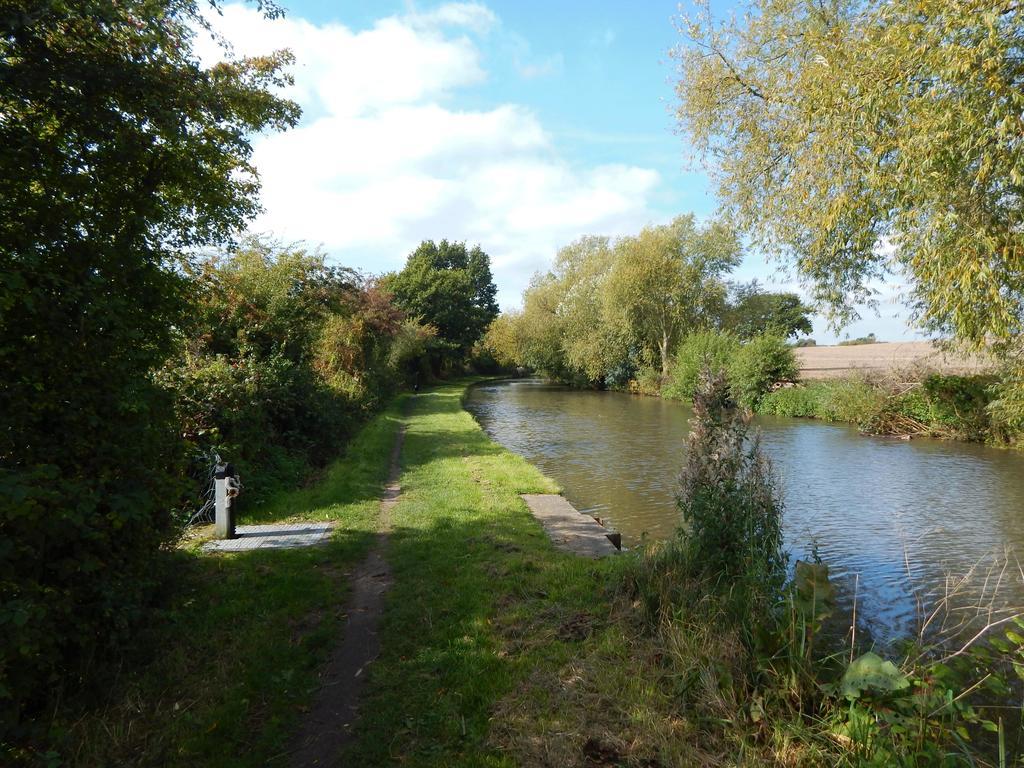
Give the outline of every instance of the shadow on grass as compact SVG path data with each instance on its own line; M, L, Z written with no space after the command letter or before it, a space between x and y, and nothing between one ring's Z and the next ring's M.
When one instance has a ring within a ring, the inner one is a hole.
M348 572L363 557L378 532L378 507L405 398L399 398L389 409L370 422L353 441L345 456L331 465L316 484L278 496L241 516L240 523L280 521L333 521L337 527L327 543L314 547L208 554L201 552L199 540L159 555L152 565L163 572L165 587L128 650L116 659L95 664L74 684L75 694L59 698L50 714L33 725L37 747L22 755L27 762L44 763L48 752L63 765L98 766L252 766L282 763L298 716L316 686L316 672L337 637L348 592Z
M136 638L135 650L121 657L117 668L93 679L107 691L86 691L59 708L50 735L54 750L64 758L63 766L253 766L273 763L286 749L300 709L316 685L318 667L339 633L348 588L346 575L375 534L369 531L344 531L325 545L284 550L260 550L213 556L181 551L166 554L163 566L173 578L161 603L150 613L146 627Z
M614 574L626 558L594 562L556 551L517 494L552 489L535 468L491 442L461 407L461 386L450 386L409 399L409 424L401 462L403 495L394 511L387 553L395 578L382 623L382 657L369 669L370 682L356 741L342 765L510 765L492 720L510 693L539 671L554 674L609 628ZM301 714L316 691L317 671L341 632L350 569L363 557L377 531L378 501L387 472L387 457L400 422L397 406L371 423L348 452L316 485L274 499L241 522L280 520L332 520L340 523L329 544L311 548L203 556L195 548L168 554L174 577L170 591L137 644L139 652L124 659L101 706L84 710L69 703L58 714L52 736L68 766L283 766Z
M594 561L556 551L518 494L524 492L551 492L552 484L537 469L489 440L462 406L462 387L453 386L417 397L412 401L403 457L403 496L393 515L388 555L394 577L382 627L383 653L370 670L370 687L354 745L340 763L348 765L473 766L518 764L518 760L501 752L494 720L507 696L539 670L556 672L610 625L617 570L625 564L625 557Z

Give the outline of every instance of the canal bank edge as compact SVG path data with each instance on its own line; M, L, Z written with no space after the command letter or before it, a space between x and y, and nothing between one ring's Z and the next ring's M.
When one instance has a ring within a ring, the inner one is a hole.
M579 511L561 494L520 494L530 511L542 526L554 545L559 549L584 557L597 558L619 553L623 550L621 533L609 528L601 519ZM466 406L469 393L474 386L512 380L513 376L497 376L473 381L466 384L460 396L460 407L472 417L473 415ZM478 427L486 434L483 426L477 423ZM554 479L549 478L553 483L558 484ZM540 468L534 467L542 474ZM500 444L492 439L495 445Z

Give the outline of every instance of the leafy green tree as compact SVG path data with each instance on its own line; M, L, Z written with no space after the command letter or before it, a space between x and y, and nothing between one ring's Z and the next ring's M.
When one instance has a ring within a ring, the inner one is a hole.
M523 354L522 349L522 341L520 337L521 312L505 312L500 315L490 324L482 342L483 346L499 368L508 369L522 365Z
M328 266L323 254L249 238L233 252L211 257L194 268L191 322L183 333L179 352L161 371L158 378L175 397L178 430L194 456L207 457L213 450L229 457L246 478L246 499L258 498L283 484L300 481L309 469L332 458L356 428L407 375L410 359L417 351L416 327L409 327L386 293L350 269Z
M773 293L763 292L756 280L748 284L738 286L726 311L723 324L743 340L748 340L761 335L771 335L786 339L802 334L810 334L813 330L809 316L811 309L805 305L796 293Z
M443 359L453 362L465 359L476 342L480 340L499 311L496 299L496 288L491 274L489 257L478 245L468 250L465 243L442 240L438 243L429 240L423 242L409 257L403 270L383 277L382 286L392 294L397 305L409 315L435 328L440 342L444 344L438 363Z
M520 357L519 364L557 379L567 380L572 378L563 346L564 332L564 320L559 312L563 291L562 285L554 274L535 274L523 295L523 311L516 319L518 345Z
M0 445L0 741L25 711L130 633L156 577L152 557L170 535L180 455L168 398L149 375L170 353L173 334L186 322L182 251L224 240L256 212L258 181L251 159L250 134L293 125L300 111L272 92L288 80L281 68L291 60L287 52L201 67L191 47L195 31L204 25L194 0L26 0L0 5L0 350L2 431Z
M909 279L917 319L927 327L980 345L990 338L1013 342L1024 329L1024 155L1019 147L1024 109L1024 8L1015 0L845 0L814 4L799 0L752 0L748 12L723 23L714 23L708 6L684 27L690 42L680 49L679 122L712 166L729 213L768 250L789 259L813 285L817 299L835 308L840 320L851 316L853 303L871 298L871 282L894 269Z
M713 221L699 227L692 214L678 217L669 225L645 228L638 236L622 238L616 245L616 258L607 280L608 300L639 345L648 361L660 365L662 377L668 377L672 350L686 332L715 325L724 308L726 289L723 277L741 261L741 247L736 233L725 222Z
M592 385L624 385L635 370L637 361L631 359L632 341L630 330L619 313L610 306L607 286L617 255L608 237L585 236L559 250L555 260L554 272L557 276L561 294L558 312L562 320L562 344L567 366L576 377ZM621 371L624 381L614 382L608 380L613 371Z

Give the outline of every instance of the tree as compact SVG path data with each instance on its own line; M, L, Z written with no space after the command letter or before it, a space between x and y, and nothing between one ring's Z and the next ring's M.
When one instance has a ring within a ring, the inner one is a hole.
M523 310L516 321L520 355L519 365L542 372L557 379L567 379L571 377L563 346L564 322L558 311L564 290L554 273L535 274L523 295Z
M154 583L154 553L170 536L180 454L168 399L149 374L168 357L175 332L185 321L184 251L224 240L256 212L258 184L248 136L261 130L286 128L298 119L298 107L271 92L289 80L281 71L291 58L285 53L201 67L192 50L193 30L203 26L194 0L87 0L75 3L27 0L0 7L0 369L5 373L0 398L5 427L0 434L0 658L0 738L20 713L131 631Z
M521 312L506 312L498 316L490 325L482 341L483 346L493 359L497 366L502 369L510 369L520 365L523 357L520 335Z
M726 311L724 321L725 326L743 340L748 340L761 335L777 336L784 339L812 333L813 328L809 318L810 308L804 305L799 296L793 293L768 293L761 290L756 280L748 284L737 286L734 290L734 297Z
M566 365L576 377L592 385L620 386L625 384L635 370L637 360L631 360L631 340L628 327L622 320L621 314L613 311L609 306L607 286L617 255L607 236L585 236L558 250L554 267L561 294L558 310L562 331L562 344Z
M671 354L679 340L687 331L709 326L716 322L724 307L726 292L723 276L739 263L741 256L739 241L734 231L723 222L713 221L698 227L692 214L678 217L669 225L645 228L638 236L622 238L616 245L616 259L607 281L609 301L628 326L649 361L659 364L663 378L668 376Z
M477 246L467 250L465 243L442 240L438 244L427 239L410 255L402 271L385 276L381 285L393 294L396 304L409 315L437 329L439 341L445 344L441 357L450 361L465 359L475 343L480 340L499 311L496 299L496 288L491 274L489 256Z
M679 122L714 169L729 213L768 250L791 261L812 284L817 299L832 307L840 321L853 316L853 305L872 296L872 282L895 270L909 279L916 319L926 327L981 345L987 337L1013 342L1024 330L1024 161L1020 140L1024 105L1024 7L1014 0L839 0L822 4L793 0L754 0L741 19L716 25L705 2L700 17L684 25L690 42L677 52L681 63Z

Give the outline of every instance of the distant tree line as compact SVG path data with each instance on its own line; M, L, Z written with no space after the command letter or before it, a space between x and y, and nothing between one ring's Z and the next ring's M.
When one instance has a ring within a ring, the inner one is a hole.
M670 377L678 349L689 336L706 331L722 331L741 344L763 336L787 339L811 332L810 310L796 294L765 292L756 281L748 284L729 282L729 275L741 262L742 252L738 234L721 220L698 224L694 216L686 214L666 225L645 227L638 235L616 238L585 236L558 251L551 271L535 275L523 296L523 309L501 315L488 330L485 344L503 365L524 367L563 381L594 387L624 388L638 381L652 382L655 389Z

